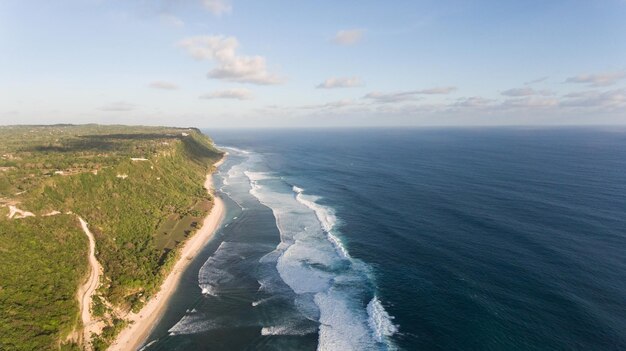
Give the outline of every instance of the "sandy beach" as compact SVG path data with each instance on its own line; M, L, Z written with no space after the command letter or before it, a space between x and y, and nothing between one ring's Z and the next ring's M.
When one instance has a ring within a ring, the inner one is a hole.
M150 299L146 305L137 313L130 313L125 317L130 323L118 336L108 349L111 351L124 351L135 350L142 345L154 326L158 321L164 311L168 301L176 289L182 273L195 256L213 236L220 224L225 214L225 210L224 203L219 197L215 196L213 206L210 212L204 220L202 226L184 245L182 249L180 258L174 266L171 272L164 281L158 293ZM205 181L204 186L209 192L213 193L213 189L212 174L208 174ZM222 164L226 156L213 166L217 167Z

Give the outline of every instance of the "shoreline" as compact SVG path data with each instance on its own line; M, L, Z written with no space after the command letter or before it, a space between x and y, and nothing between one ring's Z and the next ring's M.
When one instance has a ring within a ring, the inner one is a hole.
M208 192L213 195L213 205L208 215L204 218L202 226L190 239L185 242L180 252L180 257L176 262L171 271L161 285L159 290L144 306L138 313L129 313L125 318L130 324L121 331L107 350L112 351L118 351L137 350L146 340L155 325L162 316L168 301L176 290L182 274L192 260L213 236L222 222L225 214L225 207L221 198L215 196L212 179L214 172L224 161L228 154L224 154L221 160L213 164L214 171L207 174L204 185Z

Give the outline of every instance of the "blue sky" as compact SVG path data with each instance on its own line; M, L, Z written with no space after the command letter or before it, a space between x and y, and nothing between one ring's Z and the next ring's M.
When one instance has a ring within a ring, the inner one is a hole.
M2 0L0 10L0 124L29 123L121 123L215 127L382 126L424 126L626 124L626 0L548 1L363 1L123 0Z

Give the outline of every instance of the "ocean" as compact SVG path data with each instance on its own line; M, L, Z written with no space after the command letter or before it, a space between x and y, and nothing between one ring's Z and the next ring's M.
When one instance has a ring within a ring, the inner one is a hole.
M626 350L626 128L425 128L421 129L339 129L255 131L251 130L205 131L230 155L215 176L215 184L227 207L227 217L217 235L193 261L162 320L155 327L144 350Z

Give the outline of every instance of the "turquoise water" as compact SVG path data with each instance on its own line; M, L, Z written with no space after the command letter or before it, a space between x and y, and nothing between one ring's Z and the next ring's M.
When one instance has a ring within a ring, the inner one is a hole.
M194 261L163 320L155 327L148 350L528 350L626 350L626 132L619 130L581 129L377 129L371 130L208 131L219 145L229 146L230 156L215 178L228 209L227 221L205 251Z

